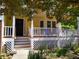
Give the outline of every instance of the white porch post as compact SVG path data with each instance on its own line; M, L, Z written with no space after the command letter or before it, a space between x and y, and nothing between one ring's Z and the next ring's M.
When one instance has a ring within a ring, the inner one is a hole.
M62 36L62 31L61 22L58 22L56 26L57 26L58 30L57 28L58 33L58 37ZM62 38L58 38L58 40L57 44L58 48L62 48L61 47Z
M33 35L34 31L33 33L34 29L33 24L33 18L31 21L31 48L33 51Z
M31 36L33 39L33 28L34 30L33 25L33 18L31 21Z
M13 26L12 36L14 39L15 35L15 16L13 16L13 22L12 26Z
M56 24L57 29L58 27L58 32L59 36L62 36L62 31L61 22L60 22Z
M2 39L4 36L4 15L2 15Z
M13 16L12 19L12 38L14 38L10 41L12 41L12 49L14 52L14 43L15 31L15 16Z

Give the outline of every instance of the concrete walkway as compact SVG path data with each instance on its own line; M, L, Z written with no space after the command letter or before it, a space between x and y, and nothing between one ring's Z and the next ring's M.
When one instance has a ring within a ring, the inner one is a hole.
M12 59L28 59L29 50L31 49L17 49L15 50L17 53L13 55Z

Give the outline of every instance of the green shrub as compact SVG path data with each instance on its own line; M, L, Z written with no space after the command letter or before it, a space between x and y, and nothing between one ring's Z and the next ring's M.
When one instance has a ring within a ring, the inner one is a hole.
M74 50L75 54L79 53L79 48L78 48Z
M43 53L41 52L33 53L35 52L29 52L28 59L46 59L43 57Z
M0 59L2 59L5 57L4 55L0 55ZM3 58L2 58L2 57L3 57Z
M71 52L73 51L69 52L65 55L69 58L67 59L73 59L75 55Z
M63 56L65 56L68 51L68 49L64 48L59 49L57 51L57 55L58 57Z
M2 56L0 56L0 59L2 59Z

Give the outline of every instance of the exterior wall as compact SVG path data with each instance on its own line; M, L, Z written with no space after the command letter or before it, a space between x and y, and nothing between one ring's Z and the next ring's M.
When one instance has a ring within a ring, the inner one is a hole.
M44 23L44 24L46 28L46 24L47 22L46 21L57 21L56 20L54 16L52 19L48 19L46 16L46 13L41 11L42 10L38 10L38 13L33 17L34 23L34 27L40 27L40 21L45 21Z
M23 32L24 36L28 36L29 34L29 28L31 27L31 23L29 19L28 21L28 17L24 17L24 29L23 27L24 32L23 30L24 34Z
M12 26L12 16L5 15L4 18L5 27L6 26Z

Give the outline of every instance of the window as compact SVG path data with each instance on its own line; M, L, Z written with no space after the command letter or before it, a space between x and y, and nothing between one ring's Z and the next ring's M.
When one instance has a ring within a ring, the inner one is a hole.
M56 28L56 22L54 21L52 21L52 28Z
M47 21L47 28L51 28L51 21Z
M40 27L44 27L44 21L40 21Z
M47 28L56 28L56 22L54 21L46 21L47 24L45 24ZM40 21L40 27L44 27L44 21Z

